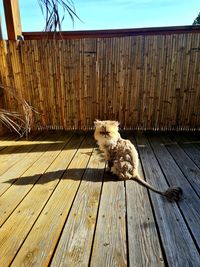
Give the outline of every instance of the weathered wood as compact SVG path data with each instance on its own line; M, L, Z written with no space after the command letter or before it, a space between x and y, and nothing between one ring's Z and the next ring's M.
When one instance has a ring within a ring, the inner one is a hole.
M4 39L3 38L2 24L1 14L0 17L0 40ZM0 95L1 95L1 94L0 93Z
M82 181L75 200L71 209L69 218L68 219L63 230L61 238L52 261L51 266L88 266L89 262L92 245L93 238L97 216L97 212L99 203L103 176L104 171L105 163L101 161L101 158L98 151L96 149L92 155Z
M153 150L160 165L170 186L174 186L175 185L181 187L183 191L183 196L182 200L178 203L184 217L188 225L199 248L200 248L200 233L199 229L200 221L200 199L196 193L191 185L183 174L166 148L163 144L162 140L156 135L148 137L152 146Z
M200 169L200 147L199 145L194 143L195 144L189 143L191 144L185 143L180 143L181 148L182 148L193 161Z
M0 229L0 254L1 262L2 266L8 266L14 258L15 255L29 232L37 219L39 215L48 201L53 192L57 186L62 175L69 164L84 136L76 135L71 140L65 147L61 147L58 142L58 150L63 149L59 154L55 160L49 167L46 171L46 174L42 175L40 179L27 196L15 210L9 218L9 220L4 223Z
M99 30L95 30L67 31L62 31L62 34L58 33L55 36L55 33L49 32L23 32L23 33L25 40L38 40L46 38L46 37L50 39L58 39L62 40L71 39L76 39L97 38L124 37L131 36L129 37L136 36L141 36L146 35L144 36L153 35L169 35L173 34L194 33L199 33L200 31L198 25L191 25L189 26L181 26L159 27L138 28L120 29L113 29Z
M106 173L102 187L105 163L95 149L92 154L94 143L91 134L85 137L85 133L79 133L53 132L47 134L39 133L40 139L33 135L33 141L27 143L31 150L25 153L25 157L11 167L12 171L5 182L13 178L12 184L0 197L0 266L52 266L136 266L199 266L199 198L192 185L184 174L172 153L168 150L168 146L176 145L186 157L182 164L187 164L189 158L180 146L182 141L189 147L195 140L191 133L188 139L180 137L177 145L176 134L172 133L159 135L150 134L136 135L137 145L146 180L163 190L167 188L169 184L176 184L182 187L184 192L183 199L178 203L168 203L163 197L152 192L148 194L145 188L133 181L122 182L113 180ZM15 150L23 154L21 148L26 145L25 140L19 140L0 138L0 146L7 143L8 147L2 150L0 165L0 170L5 157L11 164L15 158L14 154ZM132 132L128 133L122 133L134 143ZM34 158L35 152L37 156L30 166L26 158ZM14 176L14 165L16 170L16 175ZM27 164L20 164L23 160ZM5 185L3 181L0 188ZM22 171L18 171L21 165ZM142 176L141 165L140 170Z
M18 160L16 159L18 162L9 168L8 169L10 162L6 160L4 167L2 168L3 172L0 176L0 185L1 183L0 190L0 195L1 195L21 176L27 169L31 167L38 158L41 157L44 152L41 144L35 144L37 145L30 148L29 147L27 152L26 147L25 149L25 155L21 154L17 154L19 155ZM65 144L65 142L62 142L62 137L59 143L59 140L57 146L57 147L61 149ZM4 172L5 168L6 169L8 170ZM56 152L59 153L59 150ZM28 152L32 152L28 154Z
M110 181L109 175L106 175L104 181L103 188L101 196L101 201L99 209L97 224L95 235L94 242L91 259L91 266L127 266L127 259L126 230L125 207L125 190L123 181Z
M8 39L11 40L17 40L19 36L20 38L22 35L22 31L20 15L19 9L19 5L18 0L3 0L5 16L7 31Z
M157 223L158 225L163 247L165 251L166 258L169 266L199 266L200 262L199 253L195 245L188 229L176 203L173 204L168 202L161 196L155 193L150 192L150 194L153 205ZM142 135L137 134L136 136L137 144L141 159L145 175L146 180L156 187L161 190L165 190L168 186L166 182L165 178L152 150L146 138Z
M4 97L3 90L4 89L0 88L0 108L4 108ZM0 136L2 136L6 133L5 124L4 126L2 122L0 122ZM1 15L0 18L0 42L3 38L1 24ZM0 80L1 82L1 77Z
M197 133L194 137L194 138L191 136L189 141L187 137L186 139L186 136L174 135L176 136L172 138L174 139L178 142L181 147L194 162L200 169L200 145L199 147L200 141L200 137Z
M129 262L130 266L165 266L165 264L161 249L160 243L153 213L149 198L146 189L137 183L133 181L126 181L127 212L127 226L128 246L129 250L128 252L129 258ZM126 137L135 145L135 140L133 139L133 135L128 134ZM142 168L140 163L139 165L139 174L142 179L144 179Z
M7 147L9 146L15 143L15 142L20 138L13 135L6 134L5 136L5 134L2 136L0 136L0 150L2 154L2 150L9 148Z
M200 196L200 178L199 180L200 174L200 170L196 165L184 151L175 141L175 143L171 141L171 139L165 136L162 136L162 140L164 143L166 147L171 154L174 159L183 173L191 184L194 189L195 189L196 193Z
M10 188L0 197L0 201L1 205L0 207L0 211L2 215L0 219L0 224L1 226L19 204L21 201L33 187L35 184L45 172L55 159L58 155L60 153L59 149L58 144L61 140L57 139L58 136L54 136L55 140L53 144L49 142L48 146L45 146L45 150L41 151L43 145L37 146L38 152L33 152L37 154L37 159L29 168L26 172L22 174ZM63 144L63 148L66 144L70 139L72 135L70 133ZM7 183L12 183L12 179L11 181L7 181ZM55 149L59 151L55 152Z
M64 225L66 219L70 211L70 209L81 181L82 177L93 149L94 142L90 136L84 140L70 164L66 171L63 175L60 182L57 187L33 228L30 233L27 239L20 250L13 262L11 266L31 266L35 265L42 266L47 266L49 263L55 249Z
M23 159L27 157L28 153L35 149L37 149L37 144L38 146L42 142L46 135L42 136L41 135L37 137L32 136L34 137L30 138L30 140L10 141L6 141L2 143L7 146L1 151L0 156L1 161L0 162L0 183L3 179L2 176L7 170L11 169L12 165L14 165L19 162L25 160Z
M19 161L24 159L28 154L32 150L33 150L36 145L40 144L47 135L43 136L33 135L29 138L29 140L24 139L16 140L12 140L8 141L9 139L8 137L6 141L4 141L0 143L4 146L0 146L0 176L14 165L18 163Z

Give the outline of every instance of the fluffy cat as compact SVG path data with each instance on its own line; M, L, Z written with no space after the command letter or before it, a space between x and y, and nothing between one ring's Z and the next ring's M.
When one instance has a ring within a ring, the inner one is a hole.
M182 194L182 189L179 187L172 187L168 188L165 192L158 190L139 177L138 172L138 168L139 160L137 151L134 145L128 140L121 138L119 131L119 123L116 121L112 121L108 120L104 121L97 120L94 122L95 126L95 130L94 137L99 145L99 149L103 152L105 160L108 162L108 166L109 170L121 180L126 180L131 179L136 181L153 191L162 195L166 197L168 201L172 202L173 201L178 201Z

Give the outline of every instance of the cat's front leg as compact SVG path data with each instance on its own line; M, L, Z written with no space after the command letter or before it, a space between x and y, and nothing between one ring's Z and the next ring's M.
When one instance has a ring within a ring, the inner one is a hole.
M111 170L114 165L115 159L115 157L114 156L110 154L108 159L107 162L107 172L112 173L112 171Z
M113 166L113 161L111 160L107 160L107 164L106 173L111 174L111 169Z
M114 165L114 161L112 160L108 160L108 167L110 170L113 166Z

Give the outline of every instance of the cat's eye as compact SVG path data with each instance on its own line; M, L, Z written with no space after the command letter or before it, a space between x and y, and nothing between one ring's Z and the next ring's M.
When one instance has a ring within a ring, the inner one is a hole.
M100 134L103 135L109 135L111 133L107 131L100 131Z

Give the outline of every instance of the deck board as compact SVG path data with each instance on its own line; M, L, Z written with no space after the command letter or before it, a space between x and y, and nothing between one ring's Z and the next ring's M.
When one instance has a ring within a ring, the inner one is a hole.
M193 237L196 241L200 250L200 233L199 228L200 216L199 212L200 200L193 188L175 162L165 146L164 146L162 141L159 137L155 135L155 136L149 138L151 144L154 152L159 163L166 178L166 179L170 186L176 185L182 188L184 196L179 204L180 209L184 215L184 218L188 225L193 235Z
M60 236L61 232L75 196L80 183L80 178L83 174L86 167L92 151L94 141L93 143L90 136L84 140L80 147L80 148L73 158L67 170L63 175L61 179L52 196L48 202L23 245L21 249L13 262L13 266L18 266L22 265L31 266L35 264L37 266L47 266L49 262ZM50 218L47 220L46 218Z
M162 241L166 256L169 266L174 266L176 262L176 266L198 266L197 263L199 260L199 254L188 229L182 216L177 204L175 203L170 203L153 192L154 193L150 192L151 199L154 207L155 216L157 221ZM142 163L147 181L164 191L168 186L162 171L153 152L147 139L144 135L137 134L136 137L138 148L141 158ZM177 254L182 256L177 258Z
M101 201L99 209L99 213L93 247L92 252L91 262L91 266L97 267L106 266L120 266L122 267L127 266L126 228L125 207L125 191L124 182L120 181L116 182L109 179L109 175L105 175L101 198Z
M115 181L105 171L105 163L96 147L91 133L58 132L42 133L31 136L30 140L24 140L9 136L0 139L0 260L0 267L17 266L106 266L200 266L200 236L199 232L200 218L200 176L199 161L200 157L199 138L198 134L158 133L143 134L130 132L126 134L137 147L141 159L140 172L142 177L156 186L160 189L164 189L173 184L181 186L184 192L182 200L178 203L169 203L159 195L150 192L133 181Z
M1 175L9 169L12 165L16 164L26 156L27 156L30 151L31 153L31 150L36 143L39 144L43 141L44 137L43 136L39 136L41 137L38 137L38 142L36 141L34 137L29 138L29 140L11 141L10 140L6 146L5 146L0 144L1 148L2 148L0 156L0 175ZM30 146L31 143L31 148Z
M171 140L169 138L162 136L162 140L164 143L169 152L170 152L176 163L179 167L188 180L191 184L197 193L200 198L200 178L199 180L200 174L200 170L193 161L177 143L171 142Z
M127 222L129 254L129 260L130 266L165 266L164 259L161 247L154 217L151 204L149 200L149 197L146 189L137 183L133 181L126 181L127 208ZM139 173L140 177L144 179L144 176L141 164L140 162L139 167ZM131 140L134 145L136 145L135 138L134 140L133 135L130 134L126 137Z
M9 189L11 185L17 181L18 177L21 177L39 158L44 154L43 143L39 143L37 142L29 152L30 153L25 152L25 155L24 153L20 153L19 155L20 157L12 167L11 163L9 168L9 159L6 163L7 168L8 167L7 171L0 175L0 196L4 193ZM53 146L56 146L56 151L50 151L53 157L60 153L60 148L61 150L65 143L65 141L58 139L56 142L55 140ZM45 150L50 145L46 144L45 145Z
M2 226L0 230L0 256L2 266L6 266L10 264L30 230L50 197L67 165L75 152L79 142L82 141L76 138L72 139L72 142L66 145L66 150L61 151L59 150L65 147L65 143L55 143L57 146L57 153L61 153L59 155L48 168L46 175L42 175L40 179L29 193L14 211L6 222ZM6 242L2 242L5 240L6 238Z
M28 193L34 185L41 177L45 172L45 176L46 175L49 167L61 151L57 150L55 154L55 150L54 152L55 147L59 148L65 145L63 143L59 143L59 147L58 146L56 139L55 140L54 144L50 143L48 147L46 145L46 151L44 152L36 152L38 157L37 159L28 170L24 173L17 179L17 177L8 180L6 183L14 184L2 195L0 204L1 202L0 210L2 214L0 218L0 224L1 226L8 217L9 217L12 212L19 204L22 200ZM71 134L67 140L66 138L66 142L68 141L71 136ZM13 179L15 182L13 183Z
M177 141L180 146L187 154L200 169L200 138L199 139L191 140L191 141L189 140L185 137L181 135L182 136L175 136L175 140Z
M95 149L92 155L89 162L87 170L84 174L83 179L77 194L71 210L71 215L68 219L65 226L53 260L52 262L52 266L88 266L92 244L96 221L99 202L101 191L103 175L105 163L101 161L99 155Z

